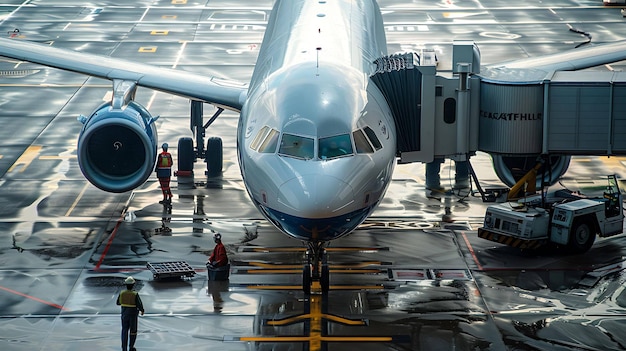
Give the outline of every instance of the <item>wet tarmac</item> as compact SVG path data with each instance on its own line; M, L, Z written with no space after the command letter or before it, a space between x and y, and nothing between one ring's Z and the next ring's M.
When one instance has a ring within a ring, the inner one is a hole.
M351 235L333 242L329 250L331 290L327 296L306 296L300 288L304 245L281 234L260 216L247 197L237 166L235 144L236 114L225 112L208 130L224 140L224 173L219 179L205 179L203 162L196 165L195 179L173 179L174 202L171 211L158 203L162 195L155 177L132 193L108 194L93 187L82 177L76 159L77 115L90 113L111 89L108 82L35 65L0 60L0 350L119 350L120 316L115 301L126 275L134 276L147 312L140 320L137 350L626 350L625 235L598 240L585 255L561 255L546 250L529 253L476 238L486 206L476 194L456 192L434 196L425 190L423 164L398 165L386 197L372 217ZM251 73L272 1L137 1L102 0L81 7L68 0L6 1L0 5L0 33L64 47L246 81ZM440 65L449 64L452 39L473 39L479 44L484 64L572 48L588 39L568 30L571 26L593 34L593 42L626 39L626 22L616 8L603 8L600 1L523 2L512 7L509 1L442 2L380 0L386 21L390 52L430 47L440 50ZM189 101L140 88L137 100L158 116L160 139L174 145L179 137L189 135ZM625 177L626 161L620 158L575 157L566 177L576 179L612 173ZM230 280L209 282L205 263L213 248L212 233L221 232L231 261ZM192 267L193 276L182 279L158 279L146 264L182 260ZM471 160L483 186L502 186L493 172L488 155L480 153ZM446 161L440 174L450 189L455 165ZM623 63L597 69L624 69ZM207 105L205 116L213 114Z

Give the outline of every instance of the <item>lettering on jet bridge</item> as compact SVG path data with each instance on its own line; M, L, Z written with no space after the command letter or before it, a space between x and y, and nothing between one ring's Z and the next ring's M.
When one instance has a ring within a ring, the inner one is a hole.
M542 113L524 113L502 112L489 112L481 110L480 113L480 117L485 118L497 120L518 121L533 121L542 120Z

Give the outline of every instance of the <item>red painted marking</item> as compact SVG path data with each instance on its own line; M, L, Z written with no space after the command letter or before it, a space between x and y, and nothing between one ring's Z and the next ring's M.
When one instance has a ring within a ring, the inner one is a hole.
M59 309L64 311L68 311L70 310L60 305L43 300L23 293L14 290L1 286L0 285L0 290L3 290L13 294L17 295L45 304Z
M123 219L124 214L121 215L123 216L119 218L112 232L108 242L97 264L96 263L95 271L96 271L100 270L100 266L104 260L106 256L114 238Z
M421 272L417 272L401 271L397 271L395 272L398 278L412 277L423 278L425 277L423 273Z
M480 271L484 271L484 269L482 265L480 263L476 255L474 250L469 241L465 233L465 231L462 231L461 233L468 249L474 260L477 266Z

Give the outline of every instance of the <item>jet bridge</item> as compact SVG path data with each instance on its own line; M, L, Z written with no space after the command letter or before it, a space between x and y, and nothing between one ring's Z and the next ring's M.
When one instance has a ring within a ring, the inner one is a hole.
M450 158L461 162L477 151L484 151L492 156L497 176L510 187L518 178L534 167L539 156L543 156L548 166L542 182L554 183L567 170L570 155L626 155L626 72L576 71L550 71L528 68L484 67L481 71L479 50L473 42L463 41L453 43L452 70L437 71L436 64L419 59L422 55L412 54L394 55L377 60L377 71L371 78L388 100L395 118L398 135L397 155L400 163L419 162L429 163L438 158Z
M547 73L535 80L520 81L513 78L507 72L499 76L497 80L492 77L481 77L481 95L479 149L487 152L509 154L535 154L594 155L622 155L626 153L626 72L569 71Z
M385 96L394 114L398 136L397 154L400 163L421 162L431 162L436 157L447 157L465 155L478 149L477 138L470 138L470 134L478 135L477 119L472 120L467 114L473 107L475 117L478 113L478 100L471 103L467 100L470 89L479 91L479 81L475 79L468 79L469 75L478 72L472 71L472 67L480 67L480 56L474 43L454 45L455 59L465 58L467 63L459 62L459 66L463 68L464 72L442 72L438 75L434 53L428 52L391 55L376 60L376 71L370 78L379 87Z

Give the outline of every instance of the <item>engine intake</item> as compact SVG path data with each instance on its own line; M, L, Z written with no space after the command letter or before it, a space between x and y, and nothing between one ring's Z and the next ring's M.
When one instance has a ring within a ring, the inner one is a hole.
M537 156L507 156L496 154L491 154L492 159L495 172L499 179L509 187L513 187L517 181L521 178L537 164ZM551 156L547 163L540 168L537 173L536 188L540 189L543 184L554 185L558 180L568 169L570 161L570 156L559 155L561 156Z
M89 118L82 116L78 118L84 125L78 140L78 160L82 173L92 184L101 189L108 192L120 193L135 189L146 181L154 170L157 153L157 132L154 124L155 120L145 108L136 102L132 101L122 108L113 108L110 102L105 103L96 109Z

